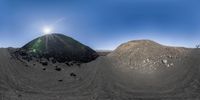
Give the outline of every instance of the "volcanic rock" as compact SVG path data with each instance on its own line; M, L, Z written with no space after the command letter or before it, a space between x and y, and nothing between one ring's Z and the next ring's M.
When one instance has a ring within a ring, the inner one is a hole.
M46 61L42 61L40 62L43 66L47 66L48 64L48 62Z
M74 77L78 76L74 73L70 73L70 76Z
M61 71L62 69L60 67L56 66L55 70L57 71Z
M42 36L33 40L22 47L18 52L21 56L28 56L39 58L45 58L47 59L52 58L56 60L52 62L55 63L57 60L58 62L75 61L85 63L89 62L97 58L98 56L98 55L95 51L81 43L69 37L62 34L50 34L48 35Z

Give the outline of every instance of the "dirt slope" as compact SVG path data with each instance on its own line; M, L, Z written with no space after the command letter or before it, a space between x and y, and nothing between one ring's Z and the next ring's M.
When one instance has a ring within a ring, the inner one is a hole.
M189 98L193 100L193 98L198 98L199 94L200 84L199 78L200 56L200 50L196 49L181 48L175 47L170 47L164 46L149 40L137 40L135 41L131 41L123 44L118 47L115 51L108 55L108 58L111 60L112 66L111 70L114 75L113 80L116 84L115 89L119 89L120 91L124 90L125 91L124 95L128 95L131 98L155 98L164 99L168 98L175 99L182 99Z

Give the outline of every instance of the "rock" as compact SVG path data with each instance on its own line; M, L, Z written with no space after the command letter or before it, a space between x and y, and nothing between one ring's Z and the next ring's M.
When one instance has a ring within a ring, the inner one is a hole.
M167 64L167 67L170 67L170 64Z
M168 55L168 58L172 58L172 56L170 55Z
M167 64L167 60L165 59L163 60L162 61L163 64Z
M70 64L68 62L64 63L68 66L70 66Z
M56 67L55 70L57 71L61 71L62 69L58 67Z
M149 62L151 61L147 58L147 60L145 61Z
M40 61L40 62L43 66L47 66L48 64L48 62L46 61Z
M170 66L174 66L174 64L172 63L170 63Z
M71 73L70 76L74 77L78 76L74 73Z

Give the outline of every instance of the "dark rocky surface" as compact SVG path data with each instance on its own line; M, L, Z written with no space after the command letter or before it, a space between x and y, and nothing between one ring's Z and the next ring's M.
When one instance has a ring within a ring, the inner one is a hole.
M32 60L33 57L38 59L39 58L45 58L48 60L50 60L50 58L54 58L52 60L53 63L56 63L56 61L60 62L60 63L73 61L77 62L86 63L91 61L97 58L98 56L98 55L95 51L81 43L71 38L61 34L51 34L43 36L42 36L33 40L25 45L16 52L18 54L22 56L22 58L27 60L28 61Z

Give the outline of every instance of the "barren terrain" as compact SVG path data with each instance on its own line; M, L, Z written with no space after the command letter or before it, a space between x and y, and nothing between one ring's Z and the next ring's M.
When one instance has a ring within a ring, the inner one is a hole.
M200 100L200 79L199 75L200 61L200 50L196 49L164 46L149 40L139 40L137 41L131 41L120 45L117 49L105 56L98 57L97 59L87 63L75 63L71 62L65 63L53 62L45 58L43 60L48 64L39 62L38 59L34 58L30 61L24 60L21 55L17 57L12 54L18 49L10 48L0 48L0 94L1 100Z

